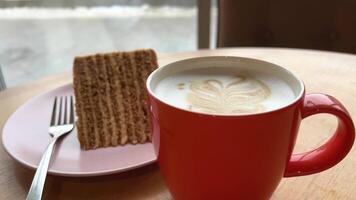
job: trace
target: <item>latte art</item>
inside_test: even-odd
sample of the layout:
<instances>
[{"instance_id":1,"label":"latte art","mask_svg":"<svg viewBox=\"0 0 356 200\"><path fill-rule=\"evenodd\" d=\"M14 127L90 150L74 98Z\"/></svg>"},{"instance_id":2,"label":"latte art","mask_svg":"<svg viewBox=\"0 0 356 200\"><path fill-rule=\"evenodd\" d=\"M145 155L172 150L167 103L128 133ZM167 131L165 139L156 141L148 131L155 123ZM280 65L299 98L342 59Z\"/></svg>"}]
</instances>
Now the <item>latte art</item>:
<instances>
[{"instance_id":1,"label":"latte art","mask_svg":"<svg viewBox=\"0 0 356 200\"><path fill-rule=\"evenodd\" d=\"M260 81L248 76L240 75L237 76L229 82L225 83L219 80L213 79L198 81L192 81L189 85L190 92L187 96L187 100L190 110L195 111L213 114L215 113L224 114L251 113L262 112L266 110L265 105L259 104L271 95L271 92L267 85Z\"/></svg>"},{"instance_id":2,"label":"latte art","mask_svg":"<svg viewBox=\"0 0 356 200\"><path fill-rule=\"evenodd\" d=\"M161 100L166 103L185 110L202 113L221 115L233 115L258 113L268 111L279 108L292 101L295 97L293 90L284 80L263 71L250 71L246 68L243 70L233 67L209 67L205 68L191 69L168 74L156 83L153 90L156 96Z\"/></svg>"}]
</instances>

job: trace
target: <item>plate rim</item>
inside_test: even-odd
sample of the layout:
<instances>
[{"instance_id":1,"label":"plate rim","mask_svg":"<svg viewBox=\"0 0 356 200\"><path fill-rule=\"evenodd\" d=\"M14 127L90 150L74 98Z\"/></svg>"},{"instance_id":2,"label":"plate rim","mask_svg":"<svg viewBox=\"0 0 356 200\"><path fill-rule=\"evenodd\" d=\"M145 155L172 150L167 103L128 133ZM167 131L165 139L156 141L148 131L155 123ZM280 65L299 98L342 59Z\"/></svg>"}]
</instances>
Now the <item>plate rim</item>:
<instances>
[{"instance_id":1,"label":"plate rim","mask_svg":"<svg viewBox=\"0 0 356 200\"><path fill-rule=\"evenodd\" d=\"M69 172L61 170L54 170L49 168L47 172L49 174L58 176L71 177L89 177L100 176L118 173L124 172L142 167L153 163L157 161L157 157L156 156L154 157L156 158L148 159L132 166L124 168L119 168L104 170L98 170L87 172L83 172L77 171L73 172ZM50 92L55 90L59 90L66 87L73 87L73 83L71 82L65 84L43 92L37 95L31 97L18 107L16 109L8 118L3 126L1 133L1 135L2 145L5 151L11 158L27 168L34 170L36 170L38 165L33 165L29 163L24 160L22 160L10 153L9 148L4 141L4 132L8 125L8 123L19 110L36 99ZM113 148L117 148L121 146L116 146L118 147L111 147ZM60 140L62 139L64 138L60 138Z\"/></svg>"}]
</instances>

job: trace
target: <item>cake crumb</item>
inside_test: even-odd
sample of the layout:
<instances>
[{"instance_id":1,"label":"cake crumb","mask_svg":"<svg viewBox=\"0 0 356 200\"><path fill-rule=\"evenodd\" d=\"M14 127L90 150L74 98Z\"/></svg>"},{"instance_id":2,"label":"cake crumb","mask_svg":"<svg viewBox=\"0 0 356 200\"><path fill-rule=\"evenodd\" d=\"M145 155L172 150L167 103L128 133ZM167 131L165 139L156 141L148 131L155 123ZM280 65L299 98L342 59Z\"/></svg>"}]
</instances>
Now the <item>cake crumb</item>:
<instances>
[{"instance_id":1,"label":"cake crumb","mask_svg":"<svg viewBox=\"0 0 356 200\"><path fill-rule=\"evenodd\" d=\"M183 90L185 87L185 83L179 83L178 82L177 87L179 90Z\"/></svg>"}]
</instances>

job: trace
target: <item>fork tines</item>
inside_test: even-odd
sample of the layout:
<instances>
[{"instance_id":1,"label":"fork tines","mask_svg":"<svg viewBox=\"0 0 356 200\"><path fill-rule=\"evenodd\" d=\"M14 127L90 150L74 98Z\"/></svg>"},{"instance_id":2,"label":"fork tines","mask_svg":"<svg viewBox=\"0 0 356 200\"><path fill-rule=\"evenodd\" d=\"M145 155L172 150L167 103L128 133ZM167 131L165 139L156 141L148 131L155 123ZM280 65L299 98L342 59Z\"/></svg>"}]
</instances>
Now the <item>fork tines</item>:
<instances>
[{"instance_id":1,"label":"fork tines","mask_svg":"<svg viewBox=\"0 0 356 200\"><path fill-rule=\"evenodd\" d=\"M71 95L67 95L69 96L65 96L55 97L53 105L53 109L52 114L50 126L54 126L66 124L73 124L74 122L74 113L73 96Z\"/></svg>"}]
</instances>

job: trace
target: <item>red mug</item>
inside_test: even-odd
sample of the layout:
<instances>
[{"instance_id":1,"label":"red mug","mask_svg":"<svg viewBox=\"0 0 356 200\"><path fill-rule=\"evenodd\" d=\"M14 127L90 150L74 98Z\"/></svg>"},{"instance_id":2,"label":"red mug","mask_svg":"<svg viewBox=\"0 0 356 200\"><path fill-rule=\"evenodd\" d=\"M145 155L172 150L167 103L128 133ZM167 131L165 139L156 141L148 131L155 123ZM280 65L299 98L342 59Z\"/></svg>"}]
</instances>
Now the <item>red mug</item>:
<instances>
[{"instance_id":1,"label":"red mug","mask_svg":"<svg viewBox=\"0 0 356 200\"><path fill-rule=\"evenodd\" d=\"M320 172L334 166L345 157L353 145L355 132L351 117L343 105L333 97L323 94L306 94L303 82L290 72L283 68L271 63L254 59L237 57L222 57L216 56L187 59L179 61L160 67L149 76L146 85L148 93L149 107L149 117L152 133L152 138L160 169L166 183L173 197L178 200L237 199L251 199L255 200L269 199L283 177L301 176ZM168 103L157 97L153 88L164 78L181 70L209 67L210 66L218 66L239 67L246 66L268 71L279 75L288 80L297 95L294 100L285 106L269 111L253 114L231 115L219 115L199 113L177 107ZM333 136L323 145L309 152L298 154L292 154L299 126L302 119L318 113L327 113L338 117L338 126Z\"/></svg>"}]
</instances>

